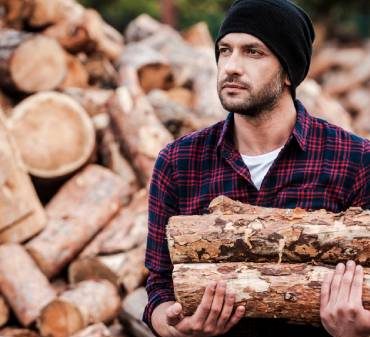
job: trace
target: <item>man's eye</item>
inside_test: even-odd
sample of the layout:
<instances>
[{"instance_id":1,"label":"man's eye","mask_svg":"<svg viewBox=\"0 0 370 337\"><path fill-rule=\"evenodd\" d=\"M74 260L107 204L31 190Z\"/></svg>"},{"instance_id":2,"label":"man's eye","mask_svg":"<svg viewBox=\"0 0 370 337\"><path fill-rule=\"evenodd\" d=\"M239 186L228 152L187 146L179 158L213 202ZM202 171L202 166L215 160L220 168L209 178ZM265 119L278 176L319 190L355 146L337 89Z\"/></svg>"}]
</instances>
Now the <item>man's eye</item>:
<instances>
[{"instance_id":1,"label":"man's eye","mask_svg":"<svg viewBox=\"0 0 370 337\"><path fill-rule=\"evenodd\" d=\"M222 48L219 48L219 52L220 54L224 54L228 52L229 50L229 48L224 48L226 47Z\"/></svg>"},{"instance_id":2,"label":"man's eye","mask_svg":"<svg viewBox=\"0 0 370 337\"><path fill-rule=\"evenodd\" d=\"M255 49L248 49L246 50L247 54L255 56L261 55L262 54L259 50Z\"/></svg>"}]
</instances>

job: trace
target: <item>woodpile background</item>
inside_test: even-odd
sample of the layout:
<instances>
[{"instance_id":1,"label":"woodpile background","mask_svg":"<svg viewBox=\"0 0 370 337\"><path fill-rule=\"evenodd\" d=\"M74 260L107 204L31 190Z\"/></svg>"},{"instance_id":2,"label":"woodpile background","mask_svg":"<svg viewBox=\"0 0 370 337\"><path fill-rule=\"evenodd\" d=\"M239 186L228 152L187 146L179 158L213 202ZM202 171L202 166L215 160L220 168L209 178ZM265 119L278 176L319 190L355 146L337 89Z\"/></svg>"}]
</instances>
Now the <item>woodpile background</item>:
<instances>
[{"instance_id":1,"label":"woodpile background","mask_svg":"<svg viewBox=\"0 0 370 337\"><path fill-rule=\"evenodd\" d=\"M215 64L213 42L206 25L200 23L181 33L143 14L133 21L122 34L107 24L96 11L83 7L74 0L0 0L0 336L102 337L153 336L140 321L147 298L143 288L147 274L144 263L147 228L147 188L154 162L161 148L176 138L210 125L224 118L226 113L220 105L216 90L217 69ZM365 137L370 137L370 43L366 41L348 48L325 42L316 52L309 78L299 87L298 95L312 113Z\"/></svg>"}]
</instances>

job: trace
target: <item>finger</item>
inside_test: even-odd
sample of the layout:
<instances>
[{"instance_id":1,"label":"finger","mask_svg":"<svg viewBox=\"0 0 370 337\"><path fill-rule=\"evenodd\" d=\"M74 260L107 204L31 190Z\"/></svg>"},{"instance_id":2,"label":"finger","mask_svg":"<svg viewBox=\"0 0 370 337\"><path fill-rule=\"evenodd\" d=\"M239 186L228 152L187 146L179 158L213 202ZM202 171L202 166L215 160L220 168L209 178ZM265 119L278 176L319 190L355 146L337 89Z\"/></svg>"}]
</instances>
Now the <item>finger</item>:
<instances>
[{"instance_id":1,"label":"finger","mask_svg":"<svg viewBox=\"0 0 370 337\"><path fill-rule=\"evenodd\" d=\"M350 293L350 302L352 302L356 305L362 305L362 291L364 275L362 266L361 265L357 265L355 269L355 274L352 283L352 285Z\"/></svg>"},{"instance_id":2,"label":"finger","mask_svg":"<svg viewBox=\"0 0 370 337\"><path fill-rule=\"evenodd\" d=\"M192 318L193 321L195 326L194 327L195 330L199 330L204 324L209 314L213 300L217 283L215 282L211 282L206 288L202 298L201 302L197 308Z\"/></svg>"},{"instance_id":3,"label":"finger","mask_svg":"<svg viewBox=\"0 0 370 337\"><path fill-rule=\"evenodd\" d=\"M343 275L338 293L337 299L337 303L347 303L349 300L351 288L356 266L354 261L348 261L346 265L345 271Z\"/></svg>"},{"instance_id":4,"label":"finger","mask_svg":"<svg viewBox=\"0 0 370 337\"><path fill-rule=\"evenodd\" d=\"M334 306L337 300L337 297L339 290L345 267L343 263L339 263L336 267L334 275L331 283L330 292L330 298L328 304L330 306Z\"/></svg>"},{"instance_id":5,"label":"finger","mask_svg":"<svg viewBox=\"0 0 370 337\"><path fill-rule=\"evenodd\" d=\"M329 301L330 295L330 289L332 280L334 275L334 271L330 270L325 276L324 280L321 287L321 295L320 304L321 310L326 307Z\"/></svg>"},{"instance_id":6,"label":"finger","mask_svg":"<svg viewBox=\"0 0 370 337\"><path fill-rule=\"evenodd\" d=\"M242 317L244 317L245 311L245 307L243 306L238 306L235 311L234 313L226 325L225 329L224 329L223 333L225 333L228 331L235 325L239 322Z\"/></svg>"},{"instance_id":7,"label":"finger","mask_svg":"<svg viewBox=\"0 0 370 337\"><path fill-rule=\"evenodd\" d=\"M233 307L235 302L235 294L231 292L230 292L226 294L225 299L224 305L222 309L221 313L217 322L217 328L220 332L224 330L227 323L230 319L231 315L233 311Z\"/></svg>"},{"instance_id":8,"label":"finger","mask_svg":"<svg viewBox=\"0 0 370 337\"><path fill-rule=\"evenodd\" d=\"M216 326L218 318L223 308L225 298L226 290L226 283L225 281L221 281L219 282L218 282L213 300L210 312L207 319L206 320L205 325L208 326Z\"/></svg>"},{"instance_id":9,"label":"finger","mask_svg":"<svg viewBox=\"0 0 370 337\"><path fill-rule=\"evenodd\" d=\"M171 326L175 326L176 325L183 319L182 308L181 304L177 302L167 308L166 313L167 324Z\"/></svg>"}]
</instances>

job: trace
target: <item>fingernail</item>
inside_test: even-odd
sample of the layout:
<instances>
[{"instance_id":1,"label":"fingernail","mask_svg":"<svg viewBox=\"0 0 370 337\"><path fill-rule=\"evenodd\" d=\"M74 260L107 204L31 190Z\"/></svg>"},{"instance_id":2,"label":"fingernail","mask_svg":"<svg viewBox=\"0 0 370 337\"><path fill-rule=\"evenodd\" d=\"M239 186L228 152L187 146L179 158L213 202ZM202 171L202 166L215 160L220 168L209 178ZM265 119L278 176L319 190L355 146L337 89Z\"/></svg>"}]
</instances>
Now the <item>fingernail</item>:
<instances>
[{"instance_id":1,"label":"fingernail","mask_svg":"<svg viewBox=\"0 0 370 337\"><path fill-rule=\"evenodd\" d=\"M355 262L351 260L350 260L348 261L347 262L347 268L353 268L355 266Z\"/></svg>"},{"instance_id":2,"label":"fingernail","mask_svg":"<svg viewBox=\"0 0 370 337\"><path fill-rule=\"evenodd\" d=\"M336 269L338 271L342 271L345 267L346 266L342 263L338 263L340 264L337 264Z\"/></svg>"},{"instance_id":3,"label":"fingernail","mask_svg":"<svg viewBox=\"0 0 370 337\"><path fill-rule=\"evenodd\" d=\"M356 271L358 272L362 272L363 271L363 267L361 265L357 265L356 267Z\"/></svg>"},{"instance_id":4,"label":"fingernail","mask_svg":"<svg viewBox=\"0 0 370 337\"><path fill-rule=\"evenodd\" d=\"M238 312L238 314L243 314L245 310L245 307L243 306L238 306L237 310Z\"/></svg>"}]
</instances>

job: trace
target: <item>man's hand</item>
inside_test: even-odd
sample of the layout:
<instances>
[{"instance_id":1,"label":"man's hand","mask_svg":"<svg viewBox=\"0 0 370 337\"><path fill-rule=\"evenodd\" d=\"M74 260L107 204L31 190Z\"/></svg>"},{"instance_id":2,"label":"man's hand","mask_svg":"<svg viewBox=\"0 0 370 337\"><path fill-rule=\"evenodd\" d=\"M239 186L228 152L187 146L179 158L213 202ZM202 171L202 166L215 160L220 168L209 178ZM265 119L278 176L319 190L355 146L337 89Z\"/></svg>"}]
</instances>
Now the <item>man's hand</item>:
<instances>
[{"instance_id":1,"label":"man's hand","mask_svg":"<svg viewBox=\"0 0 370 337\"><path fill-rule=\"evenodd\" d=\"M206 288L202 300L195 313L191 316L184 317L180 303L169 303L161 309L161 305L154 310L152 317L152 323L158 334L164 337L184 337L188 336L199 337L217 336L226 333L233 326L244 316L245 308L239 305L233 313L233 308L235 301L235 294L226 291L226 284L223 280L217 283L210 283ZM164 325L159 323L162 319L166 322Z\"/></svg>"},{"instance_id":2,"label":"man's hand","mask_svg":"<svg viewBox=\"0 0 370 337\"><path fill-rule=\"evenodd\" d=\"M368 337L370 334L370 312L364 309L362 303L363 269L359 264L357 267L353 261L348 261L346 266L342 263L338 264L335 271L330 272L325 278L321 290L321 305L320 312L322 323L325 328L332 337Z\"/></svg>"}]
</instances>

